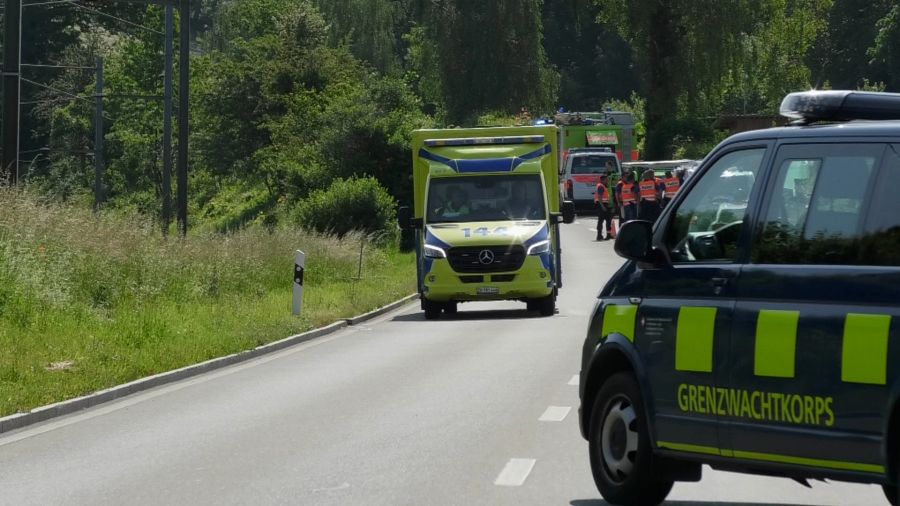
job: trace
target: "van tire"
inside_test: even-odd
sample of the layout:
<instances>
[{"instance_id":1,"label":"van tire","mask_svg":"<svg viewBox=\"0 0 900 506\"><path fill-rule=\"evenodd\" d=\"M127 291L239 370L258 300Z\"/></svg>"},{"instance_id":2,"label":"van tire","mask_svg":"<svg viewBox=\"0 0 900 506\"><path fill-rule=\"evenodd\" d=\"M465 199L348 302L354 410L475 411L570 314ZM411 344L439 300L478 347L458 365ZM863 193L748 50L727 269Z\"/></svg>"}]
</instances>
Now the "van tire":
<instances>
[{"instance_id":1,"label":"van tire","mask_svg":"<svg viewBox=\"0 0 900 506\"><path fill-rule=\"evenodd\" d=\"M446 302L443 306L443 310L445 314L450 315L455 315L458 311L458 307L457 302Z\"/></svg>"},{"instance_id":2,"label":"van tire","mask_svg":"<svg viewBox=\"0 0 900 506\"><path fill-rule=\"evenodd\" d=\"M633 375L628 372L621 372L613 375L603 384L595 397L589 430L589 444L591 468L595 483L604 499L612 505L655 506L663 502L673 486L674 481L665 476L662 462L653 453L641 393Z\"/></svg>"},{"instance_id":3,"label":"van tire","mask_svg":"<svg viewBox=\"0 0 900 506\"><path fill-rule=\"evenodd\" d=\"M894 483L889 483L882 485L883 491L889 503L893 506L900 506L900 463L895 464L895 470ZM894 460L900 460L899 458Z\"/></svg>"},{"instance_id":4,"label":"van tire","mask_svg":"<svg viewBox=\"0 0 900 506\"><path fill-rule=\"evenodd\" d=\"M442 308L440 303L428 300L429 299L422 299L422 307L426 320L435 320L439 318L441 313Z\"/></svg>"},{"instance_id":5,"label":"van tire","mask_svg":"<svg viewBox=\"0 0 900 506\"><path fill-rule=\"evenodd\" d=\"M885 495L889 503L893 506L898 506L898 488L898 484L883 484L882 487Z\"/></svg>"}]
</instances>

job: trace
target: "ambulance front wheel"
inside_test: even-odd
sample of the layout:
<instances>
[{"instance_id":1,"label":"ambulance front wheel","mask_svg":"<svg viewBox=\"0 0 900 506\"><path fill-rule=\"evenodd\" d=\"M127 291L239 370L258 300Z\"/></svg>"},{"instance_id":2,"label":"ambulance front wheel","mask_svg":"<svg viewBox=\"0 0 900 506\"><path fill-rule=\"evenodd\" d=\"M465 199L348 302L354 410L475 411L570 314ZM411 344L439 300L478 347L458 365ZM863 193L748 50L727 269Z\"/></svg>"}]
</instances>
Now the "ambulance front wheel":
<instances>
[{"instance_id":1,"label":"ambulance front wheel","mask_svg":"<svg viewBox=\"0 0 900 506\"><path fill-rule=\"evenodd\" d=\"M439 318L441 313L442 307L440 303L428 300L423 298L422 301L422 307L426 320L435 320Z\"/></svg>"},{"instance_id":2,"label":"ambulance front wheel","mask_svg":"<svg viewBox=\"0 0 900 506\"><path fill-rule=\"evenodd\" d=\"M446 302L443 306L443 310L445 314L452 315L457 314L458 310L458 306L457 302Z\"/></svg>"},{"instance_id":3,"label":"ambulance front wheel","mask_svg":"<svg viewBox=\"0 0 900 506\"><path fill-rule=\"evenodd\" d=\"M590 461L594 480L603 498L612 505L654 506L663 502L673 486L673 480L665 478L660 462L653 454L640 390L632 374L624 372L611 376L600 389L594 401L589 438Z\"/></svg>"},{"instance_id":4,"label":"ambulance front wheel","mask_svg":"<svg viewBox=\"0 0 900 506\"><path fill-rule=\"evenodd\" d=\"M556 297L555 293L553 293L546 297L535 299L530 299L526 301L527 310L539 312L541 316L553 316L556 311L556 304L555 306Z\"/></svg>"}]
</instances>

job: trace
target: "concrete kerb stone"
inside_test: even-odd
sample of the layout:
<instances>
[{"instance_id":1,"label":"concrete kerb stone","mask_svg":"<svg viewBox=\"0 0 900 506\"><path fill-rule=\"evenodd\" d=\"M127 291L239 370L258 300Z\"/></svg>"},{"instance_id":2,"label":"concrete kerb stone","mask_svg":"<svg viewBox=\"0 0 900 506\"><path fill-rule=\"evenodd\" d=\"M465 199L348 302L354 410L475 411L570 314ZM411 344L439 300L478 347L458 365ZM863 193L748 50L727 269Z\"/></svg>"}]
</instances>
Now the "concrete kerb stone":
<instances>
[{"instance_id":1,"label":"concrete kerb stone","mask_svg":"<svg viewBox=\"0 0 900 506\"><path fill-rule=\"evenodd\" d=\"M344 328L364 322L399 308L418 298L416 293L368 313L351 318L340 320L330 325L292 336L248 350L217 358L196 364L150 376L95 392L84 396L36 408L28 412L17 413L0 418L0 434L8 432L64 415L70 414L142 391L198 375L265 355L336 332Z\"/></svg>"},{"instance_id":2,"label":"concrete kerb stone","mask_svg":"<svg viewBox=\"0 0 900 506\"><path fill-rule=\"evenodd\" d=\"M404 298L370 312L351 318L345 320L349 326L353 326L370 320L401 307L419 298L419 294L413 294Z\"/></svg>"}]
</instances>

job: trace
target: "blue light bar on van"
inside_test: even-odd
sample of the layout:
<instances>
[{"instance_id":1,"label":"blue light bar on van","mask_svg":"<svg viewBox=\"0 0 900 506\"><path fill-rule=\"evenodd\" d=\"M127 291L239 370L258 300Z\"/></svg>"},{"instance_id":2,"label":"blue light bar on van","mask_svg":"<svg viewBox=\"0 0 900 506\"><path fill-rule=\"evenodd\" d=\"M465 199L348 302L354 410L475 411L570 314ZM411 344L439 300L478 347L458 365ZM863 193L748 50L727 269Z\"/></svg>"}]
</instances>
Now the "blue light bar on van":
<instances>
[{"instance_id":1,"label":"blue light bar on van","mask_svg":"<svg viewBox=\"0 0 900 506\"><path fill-rule=\"evenodd\" d=\"M456 138L444 139L429 139L424 141L425 146L432 147L455 146L480 145L517 144L523 144L542 143L546 141L544 135L534 135L532 136L517 136L495 137Z\"/></svg>"},{"instance_id":2,"label":"blue light bar on van","mask_svg":"<svg viewBox=\"0 0 900 506\"><path fill-rule=\"evenodd\" d=\"M826 121L881 120L900 119L900 93L869 92L838 90L813 90L804 92L791 93L784 98L780 108L780 115L805 122Z\"/></svg>"}]
</instances>

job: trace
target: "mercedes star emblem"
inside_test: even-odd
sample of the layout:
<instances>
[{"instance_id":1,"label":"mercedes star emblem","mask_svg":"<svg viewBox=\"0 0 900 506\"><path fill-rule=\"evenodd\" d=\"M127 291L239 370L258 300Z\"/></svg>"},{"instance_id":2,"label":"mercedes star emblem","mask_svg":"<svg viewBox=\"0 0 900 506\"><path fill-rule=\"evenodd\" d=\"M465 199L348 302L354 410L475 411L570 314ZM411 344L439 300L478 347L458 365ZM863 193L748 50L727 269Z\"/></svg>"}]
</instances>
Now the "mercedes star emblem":
<instances>
[{"instance_id":1,"label":"mercedes star emblem","mask_svg":"<svg viewBox=\"0 0 900 506\"><path fill-rule=\"evenodd\" d=\"M490 250L483 250L479 253L478 258L479 262L484 265L488 265L494 263L495 259L494 253Z\"/></svg>"}]
</instances>

